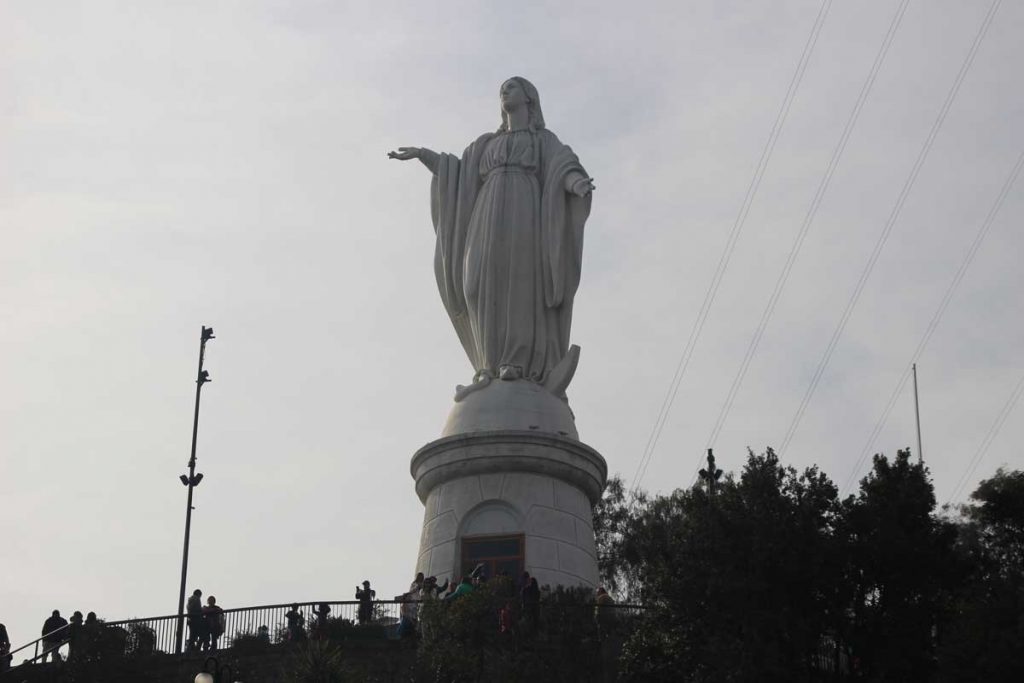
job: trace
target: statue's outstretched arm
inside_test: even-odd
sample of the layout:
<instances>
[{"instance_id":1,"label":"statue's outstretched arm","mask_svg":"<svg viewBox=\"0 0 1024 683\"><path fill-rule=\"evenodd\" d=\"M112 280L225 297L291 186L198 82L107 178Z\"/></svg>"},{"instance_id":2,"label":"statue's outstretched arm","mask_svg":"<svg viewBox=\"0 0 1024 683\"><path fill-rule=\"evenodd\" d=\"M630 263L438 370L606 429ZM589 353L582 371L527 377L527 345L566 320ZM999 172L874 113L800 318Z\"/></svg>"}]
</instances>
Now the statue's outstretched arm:
<instances>
[{"instance_id":1,"label":"statue's outstretched arm","mask_svg":"<svg viewBox=\"0 0 1024 683\"><path fill-rule=\"evenodd\" d=\"M581 197L585 197L596 189L593 183L594 179L583 174L577 171L573 171L567 174L565 182L565 191Z\"/></svg>"},{"instance_id":2,"label":"statue's outstretched arm","mask_svg":"<svg viewBox=\"0 0 1024 683\"><path fill-rule=\"evenodd\" d=\"M420 160L422 164L430 170L433 175L437 173L439 161L439 155L435 152L427 148L409 147L399 147L397 151L392 151L387 154L389 158L405 161L415 158Z\"/></svg>"}]
</instances>

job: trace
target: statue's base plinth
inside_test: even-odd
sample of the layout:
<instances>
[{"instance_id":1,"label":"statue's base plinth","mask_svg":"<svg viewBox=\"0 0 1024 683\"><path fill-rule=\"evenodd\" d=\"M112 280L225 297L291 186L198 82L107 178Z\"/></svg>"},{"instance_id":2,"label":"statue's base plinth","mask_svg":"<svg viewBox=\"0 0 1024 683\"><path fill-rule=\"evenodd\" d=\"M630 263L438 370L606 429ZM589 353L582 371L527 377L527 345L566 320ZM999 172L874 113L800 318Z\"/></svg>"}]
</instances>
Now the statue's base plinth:
<instances>
[{"instance_id":1,"label":"statue's base plinth","mask_svg":"<svg viewBox=\"0 0 1024 683\"><path fill-rule=\"evenodd\" d=\"M426 509L416 570L443 581L447 578L457 579L478 563L484 563L492 573L527 570L542 585L597 585L598 575L592 511L606 483L607 467L603 457L589 446L566 436L527 430L497 430L454 435L429 443L415 454L410 465L417 492Z\"/></svg>"},{"instance_id":2,"label":"statue's base plinth","mask_svg":"<svg viewBox=\"0 0 1024 683\"><path fill-rule=\"evenodd\" d=\"M573 415L566 400L557 397L539 384L525 380L507 381L493 378L487 385L470 391L453 405L441 435L446 436L476 432L515 430L543 432L578 439Z\"/></svg>"}]
</instances>

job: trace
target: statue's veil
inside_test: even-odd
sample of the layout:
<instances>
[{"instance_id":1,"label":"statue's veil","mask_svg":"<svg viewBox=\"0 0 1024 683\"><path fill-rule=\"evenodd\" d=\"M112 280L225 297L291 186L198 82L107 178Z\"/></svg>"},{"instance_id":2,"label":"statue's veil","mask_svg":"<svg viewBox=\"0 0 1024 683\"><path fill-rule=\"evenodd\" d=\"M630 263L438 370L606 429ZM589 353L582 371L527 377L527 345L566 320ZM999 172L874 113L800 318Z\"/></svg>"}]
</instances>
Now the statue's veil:
<instances>
[{"instance_id":1,"label":"statue's veil","mask_svg":"<svg viewBox=\"0 0 1024 683\"><path fill-rule=\"evenodd\" d=\"M527 105L528 111L528 124L531 131L544 129L545 125L539 99L539 94L536 88L531 82L524 78L519 76L515 76L506 80L515 80L520 84L529 101ZM501 118L502 122L498 130L500 132L508 131L508 121L507 114L501 109Z\"/></svg>"}]
</instances>

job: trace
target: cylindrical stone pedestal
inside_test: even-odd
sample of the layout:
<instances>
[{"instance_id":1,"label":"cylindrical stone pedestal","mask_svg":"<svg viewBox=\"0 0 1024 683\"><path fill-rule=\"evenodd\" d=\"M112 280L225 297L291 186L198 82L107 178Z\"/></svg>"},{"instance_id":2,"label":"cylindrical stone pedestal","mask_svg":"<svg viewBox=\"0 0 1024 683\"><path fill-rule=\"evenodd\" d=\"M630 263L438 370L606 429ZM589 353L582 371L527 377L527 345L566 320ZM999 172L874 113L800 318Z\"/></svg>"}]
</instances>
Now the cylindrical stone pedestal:
<instances>
[{"instance_id":1,"label":"cylindrical stone pedestal","mask_svg":"<svg viewBox=\"0 0 1024 683\"><path fill-rule=\"evenodd\" d=\"M541 585L594 586L599 582L592 511L606 484L607 468L604 458L592 448L568 436L525 430L482 431L448 436L427 444L415 454L410 465L418 494L426 509L416 569L443 582L448 576L456 581L477 563L483 562L491 572L527 570Z\"/></svg>"}]
</instances>

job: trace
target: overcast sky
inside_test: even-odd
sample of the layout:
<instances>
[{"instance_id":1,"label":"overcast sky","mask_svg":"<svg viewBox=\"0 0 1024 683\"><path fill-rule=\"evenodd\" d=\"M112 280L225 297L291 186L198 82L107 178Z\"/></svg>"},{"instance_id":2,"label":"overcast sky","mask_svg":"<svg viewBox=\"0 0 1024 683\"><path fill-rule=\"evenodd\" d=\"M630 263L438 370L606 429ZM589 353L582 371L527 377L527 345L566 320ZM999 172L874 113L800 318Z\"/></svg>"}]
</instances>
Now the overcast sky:
<instances>
[{"instance_id":1,"label":"overcast sky","mask_svg":"<svg viewBox=\"0 0 1024 683\"><path fill-rule=\"evenodd\" d=\"M473 375L435 291L427 170L386 159L385 151L406 144L459 153L475 136L498 127L498 87L509 75L524 75L538 87L547 125L575 150L597 184L571 336L583 352L569 395L581 437L631 482L821 4L818 0L615 2L87 2L22 1L0 4L0 562L0 616L17 646L35 636L51 609L94 611L109 619L173 613L177 600L186 489L177 481L189 458L199 327L212 325L199 436L199 472L188 587L214 594L224 606L351 598L356 583L369 578L384 598L404 591L413 571L423 514L408 470L411 454L440 435L455 386ZM869 469L853 468L1024 144L1024 3L1003 2L990 26L783 459L800 468L817 463L841 486ZM721 468L738 469L747 451L780 444L990 5L988 0L913 0L904 17L714 448ZM689 485L734 377L899 2L895 0L832 4L642 483L656 493ZM924 451L940 503L948 498L1024 373L1023 177L1012 188L918 363ZM1009 415L964 492L999 467L1023 468L1024 405ZM906 384L872 451L915 446L912 394Z\"/></svg>"}]
</instances>

